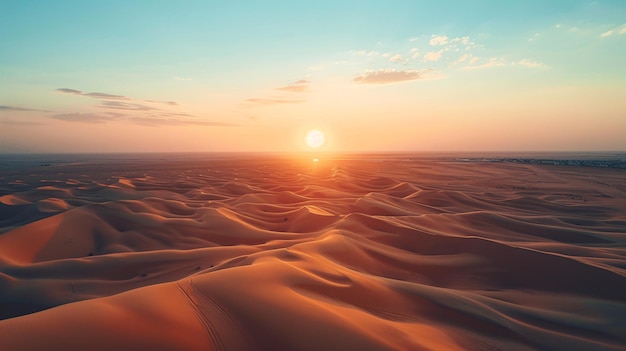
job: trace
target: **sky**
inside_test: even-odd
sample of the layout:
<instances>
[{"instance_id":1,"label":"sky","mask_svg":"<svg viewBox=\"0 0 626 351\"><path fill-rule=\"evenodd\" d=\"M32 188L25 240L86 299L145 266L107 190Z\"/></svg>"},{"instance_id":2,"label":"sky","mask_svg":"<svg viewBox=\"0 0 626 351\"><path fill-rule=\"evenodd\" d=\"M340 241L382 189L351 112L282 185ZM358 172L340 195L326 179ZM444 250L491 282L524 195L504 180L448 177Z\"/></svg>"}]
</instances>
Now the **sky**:
<instances>
[{"instance_id":1,"label":"sky","mask_svg":"<svg viewBox=\"0 0 626 351\"><path fill-rule=\"evenodd\" d=\"M305 134L313 128L325 133L324 151L626 151L626 0L455 1L281 1L62 1L3 0L0 27L0 153L95 152L141 152L306 151Z\"/></svg>"}]
</instances>

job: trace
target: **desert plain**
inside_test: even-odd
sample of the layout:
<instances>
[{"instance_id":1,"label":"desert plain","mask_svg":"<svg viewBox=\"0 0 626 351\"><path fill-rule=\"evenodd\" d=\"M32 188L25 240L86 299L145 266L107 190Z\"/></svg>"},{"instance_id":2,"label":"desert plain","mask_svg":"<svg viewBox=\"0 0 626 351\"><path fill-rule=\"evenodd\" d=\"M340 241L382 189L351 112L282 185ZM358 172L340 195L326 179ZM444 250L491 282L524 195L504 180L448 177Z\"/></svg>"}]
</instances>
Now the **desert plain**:
<instances>
[{"instance_id":1,"label":"desert plain","mask_svg":"<svg viewBox=\"0 0 626 351\"><path fill-rule=\"evenodd\" d=\"M150 154L146 155L47 156L41 159L3 158L0 165L0 350L551 350L626 350L626 169L572 165L413 155L184 155Z\"/></svg>"}]
</instances>

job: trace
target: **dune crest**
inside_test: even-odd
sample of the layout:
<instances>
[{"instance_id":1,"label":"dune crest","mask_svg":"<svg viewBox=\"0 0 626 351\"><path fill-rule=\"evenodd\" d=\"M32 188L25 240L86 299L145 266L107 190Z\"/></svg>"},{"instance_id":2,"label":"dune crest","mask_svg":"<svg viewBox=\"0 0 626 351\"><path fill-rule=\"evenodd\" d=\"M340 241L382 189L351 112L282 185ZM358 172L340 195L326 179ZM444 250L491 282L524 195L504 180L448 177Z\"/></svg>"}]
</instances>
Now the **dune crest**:
<instances>
[{"instance_id":1,"label":"dune crest","mask_svg":"<svg viewBox=\"0 0 626 351\"><path fill-rule=\"evenodd\" d=\"M350 158L322 159L314 164L286 157L144 161L118 164L88 163L0 172L0 350L135 350L139 349L182 350L626 350L626 171L547 165L426 160L390 156L384 159Z\"/></svg>"}]
</instances>

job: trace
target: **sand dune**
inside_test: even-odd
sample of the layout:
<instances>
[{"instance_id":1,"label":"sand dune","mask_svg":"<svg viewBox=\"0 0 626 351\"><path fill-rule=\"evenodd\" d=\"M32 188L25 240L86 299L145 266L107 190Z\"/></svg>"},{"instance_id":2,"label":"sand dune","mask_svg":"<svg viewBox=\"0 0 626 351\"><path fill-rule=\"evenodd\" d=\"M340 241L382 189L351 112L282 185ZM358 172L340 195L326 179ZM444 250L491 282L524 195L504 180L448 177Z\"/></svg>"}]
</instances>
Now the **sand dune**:
<instances>
[{"instance_id":1,"label":"sand dune","mask_svg":"<svg viewBox=\"0 0 626 351\"><path fill-rule=\"evenodd\" d=\"M303 158L245 157L129 162L92 162L0 171L0 350L465 350L626 350L626 174L625 170L543 165L391 158L322 158L317 164Z\"/></svg>"}]
</instances>

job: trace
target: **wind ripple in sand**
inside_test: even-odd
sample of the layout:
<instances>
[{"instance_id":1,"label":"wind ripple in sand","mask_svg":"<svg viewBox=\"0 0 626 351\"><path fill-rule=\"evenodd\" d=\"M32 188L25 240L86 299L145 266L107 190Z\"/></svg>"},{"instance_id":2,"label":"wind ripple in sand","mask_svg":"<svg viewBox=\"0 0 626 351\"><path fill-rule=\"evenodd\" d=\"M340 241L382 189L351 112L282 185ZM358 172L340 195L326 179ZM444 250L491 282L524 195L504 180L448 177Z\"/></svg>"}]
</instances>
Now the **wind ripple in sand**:
<instances>
[{"instance_id":1,"label":"wind ripple in sand","mask_svg":"<svg viewBox=\"0 0 626 351\"><path fill-rule=\"evenodd\" d=\"M30 173L0 173L4 184L0 189L0 329L2 350L58 349L261 350L565 350L626 350L626 178L623 171L551 166L443 162L391 159L379 163L365 160L326 160L314 165L287 159L244 159L148 163L115 165L91 164L36 169Z\"/></svg>"}]
</instances>

